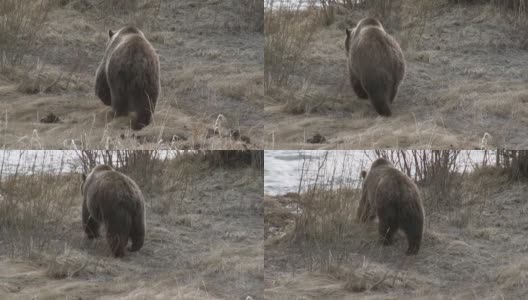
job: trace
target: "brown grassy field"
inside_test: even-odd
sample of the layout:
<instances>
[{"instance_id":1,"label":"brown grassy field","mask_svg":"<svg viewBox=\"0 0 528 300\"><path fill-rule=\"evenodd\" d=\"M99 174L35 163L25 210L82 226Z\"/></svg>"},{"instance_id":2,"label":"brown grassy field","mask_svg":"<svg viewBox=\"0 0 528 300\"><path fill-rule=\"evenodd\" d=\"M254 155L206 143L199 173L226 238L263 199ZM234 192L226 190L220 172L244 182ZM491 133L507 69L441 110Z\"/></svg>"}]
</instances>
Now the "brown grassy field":
<instances>
[{"instance_id":1,"label":"brown grassy field","mask_svg":"<svg viewBox=\"0 0 528 300\"><path fill-rule=\"evenodd\" d=\"M74 148L97 149L258 149L262 148L263 114L263 57L262 4L254 0L235 1L197 0L167 1L163 0L107 1L85 0L39 0L23 1L7 0L3 2L7 22L0 26L0 53L5 57L0 64L0 147L14 149L70 149ZM95 72L104 52L109 29L116 30L128 24L136 25L143 31L160 55L161 73L161 95L158 100L153 124L138 132L130 131L127 117L114 119L112 111L95 96L94 89Z\"/></svg>"},{"instance_id":2,"label":"brown grassy field","mask_svg":"<svg viewBox=\"0 0 528 300\"><path fill-rule=\"evenodd\" d=\"M81 224L80 175L37 172L33 174L3 175L0 189L2 197L0 203L0 299L55 299L59 298L96 299L245 299L249 296L259 300L263 292L263 242L262 171L243 164L215 166L206 160L190 156L166 161L153 161L128 167L122 171L136 181L145 194L147 230L145 244L138 252L126 252L122 259L113 258L104 237L93 241L86 239Z\"/></svg>"},{"instance_id":3,"label":"brown grassy field","mask_svg":"<svg viewBox=\"0 0 528 300\"><path fill-rule=\"evenodd\" d=\"M352 187L344 189L320 190L310 197L311 192L281 196L264 196L265 222L265 299L523 299L528 294L528 260L526 260L528 220L525 216L528 211L528 182L514 180L502 169L487 166L462 176L457 176L448 185L442 179L430 184L419 184L424 203L426 215L425 231L420 252L415 256L405 256L407 241L400 231L393 246L384 247L378 241L377 223L359 224L355 222L355 211L360 195L359 189Z\"/></svg>"},{"instance_id":4,"label":"brown grassy field","mask_svg":"<svg viewBox=\"0 0 528 300\"><path fill-rule=\"evenodd\" d=\"M265 132L265 149L363 149L386 148L427 149L525 149L528 145L528 33L526 8L519 16L500 12L495 6L481 4L465 5L466 1L395 1L369 1L377 3L394 3L385 15L379 13L379 9L359 7L353 10L337 9L328 22L320 11L284 12L273 15L266 11L266 46L266 77ZM369 100L361 100L353 92L348 79L344 46L345 28L369 15L379 17L387 31L401 43L407 63L406 76L392 107L393 116L389 118L378 117ZM285 68L276 67L284 65L282 57L295 56L286 60L291 63ZM283 44L294 45L288 48Z\"/></svg>"}]
</instances>

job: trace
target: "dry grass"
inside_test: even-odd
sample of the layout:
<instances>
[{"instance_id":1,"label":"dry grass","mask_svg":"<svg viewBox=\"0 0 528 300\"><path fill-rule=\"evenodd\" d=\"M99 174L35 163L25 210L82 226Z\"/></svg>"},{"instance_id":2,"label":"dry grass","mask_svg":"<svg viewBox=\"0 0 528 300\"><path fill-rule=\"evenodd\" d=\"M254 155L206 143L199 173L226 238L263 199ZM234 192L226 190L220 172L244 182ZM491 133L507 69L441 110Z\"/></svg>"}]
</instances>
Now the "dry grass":
<instances>
[{"instance_id":1,"label":"dry grass","mask_svg":"<svg viewBox=\"0 0 528 300\"><path fill-rule=\"evenodd\" d=\"M526 181L514 182L505 170L492 166L480 167L473 173L460 174L451 171L443 176L456 180L425 180L419 183L426 212L426 228L420 253L415 257L405 257L404 252L406 241L402 234L398 235L395 244L385 248L377 242L377 224L357 224L354 219L355 211L360 196L355 181L357 169L344 171L324 170L319 163L310 167L316 172L305 178L305 193L265 198L265 226L266 230L265 253L265 295L267 299L289 299L293 298L316 299L327 298L350 299L385 299L389 298L426 299L433 297L457 298L476 297L480 299L509 298L520 297L526 293L526 269L524 265L514 265L513 261L522 261L522 251L525 247L526 237L522 232L527 225L526 218L521 217L528 209L524 199L528 192ZM434 169L436 155L442 156L441 152L428 154L428 172ZM455 195L459 198L446 202L445 194ZM395 150L392 157L396 165L403 164L397 157ZM338 178L343 187L333 183L332 177ZM443 194L438 193L440 185L445 190ZM350 175L341 178L339 172ZM411 167L414 175L417 168ZM346 160L342 165L347 169ZM408 151L408 158L413 156Z\"/></svg>"},{"instance_id":2,"label":"dry grass","mask_svg":"<svg viewBox=\"0 0 528 300\"><path fill-rule=\"evenodd\" d=\"M126 1L70 0L72 1L54 1L33 40L34 46L17 47L27 52L22 63L5 65L0 74L1 146L13 149L102 149L262 149L263 111L263 39L261 13L258 1L248 0L243 8L234 1L199 1L193 0L177 1ZM104 52L108 29L117 29L127 24L137 25L144 32L160 55L162 92L156 108L153 124L138 132L131 132L128 118L115 118L110 108L103 105L93 92L95 70ZM60 122L44 124L41 120L50 114L58 115ZM215 127L219 115L223 120L219 131ZM8 36L14 36L7 28Z\"/></svg>"},{"instance_id":3,"label":"dry grass","mask_svg":"<svg viewBox=\"0 0 528 300\"><path fill-rule=\"evenodd\" d=\"M304 43L303 54L296 62L296 67L281 71L289 77L286 85L276 85L266 89L266 103L265 148L270 149L369 149L392 148L427 149L492 149L499 148L522 149L526 146L526 120L528 116L524 103L527 95L525 70L528 59L526 32L517 17L490 4L450 5L443 1L373 1L350 10L340 7L335 12L335 21L327 27L318 12L303 12L314 17L312 23L319 24L310 43ZM401 44L407 61L406 77L393 106L395 112L392 118L381 118L375 113L370 102L357 99L348 82L344 45L345 29L367 15L379 16L385 27ZM283 40L295 40L306 34L291 30ZM384 17L383 9L376 7L376 3L391 3L391 10ZM309 143L316 134L326 137L324 143ZM266 61L265 70L282 67ZM266 81L272 82L281 77L268 75Z\"/></svg>"},{"instance_id":4,"label":"dry grass","mask_svg":"<svg viewBox=\"0 0 528 300\"><path fill-rule=\"evenodd\" d=\"M262 211L262 171L245 163L213 167L211 163L212 159L198 153L181 154L173 159L165 159L162 152L98 152L98 161L112 158L116 166L135 180L144 192L146 200L147 233L144 247L139 252L126 254L121 260L113 258L104 239L87 241L81 228L79 180L79 173L61 174L56 171L46 172L39 169L39 159L25 167L20 166L16 175L2 167L0 211L0 251L1 279L0 294L2 298L24 298L37 296L43 299L52 299L57 297L92 298L131 298L216 299L257 298L262 295L263 277ZM78 170L82 169L82 162L78 161L70 165ZM92 157L95 152L87 152L85 158Z\"/></svg>"},{"instance_id":5,"label":"dry grass","mask_svg":"<svg viewBox=\"0 0 528 300\"><path fill-rule=\"evenodd\" d=\"M25 1L9 0L0 1L0 53L2 56L0 63L0 68L7 64L20 64L24 57L35 45L35 39L43 29L48 15L51 9L51 3L47 0L31 0Z\"/></svg>"},{"instance_id":6,"label":"dry grass","mask_svg":"<svg viewBox=\"0 0 528 300\"><path fill-rule=\"evenodd\" d=\"M265 23L265 68L266 90L269 90L275 86L281 86L288 85L291 76L297 72L301 62L305 58L307 49L314 40L316 30L319 24L311 5L309 10L304 7L302 1L298 4L281 1L268 0L266 4Z\"/></svg>"}]
</instances>

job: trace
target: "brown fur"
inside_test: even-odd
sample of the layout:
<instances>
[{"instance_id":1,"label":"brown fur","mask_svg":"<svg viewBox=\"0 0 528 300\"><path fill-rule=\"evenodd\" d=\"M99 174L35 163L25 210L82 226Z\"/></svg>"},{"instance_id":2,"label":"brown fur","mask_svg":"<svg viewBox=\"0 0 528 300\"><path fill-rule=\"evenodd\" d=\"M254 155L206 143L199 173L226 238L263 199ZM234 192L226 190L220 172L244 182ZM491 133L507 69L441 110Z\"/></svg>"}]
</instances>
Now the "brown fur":
<instances>
[{"instance_id":1,"label":"brown fur","mask_svg":"<svg viewBox=\"0 0 528 300\"><path fill-rule=\"evenodd\" d=\"M368 174L362 173L365 178L363 184L362 196L357 211L357 217L359 221L364 223L373 220L377 215L379 222L379 233L384 245L388 245L392 243L392 239L397 230L400 229L406 233L408 244L407 255L413 255L418 253L421 243L423 233L424 215L424 211L421 198L416 185L409 177L399 170L395 168L388 160L381 158L373 162Z\"/></svg>"},{"instance_id":2,"label":"brown fur","mask_svg":"<svg viewBox=\"0 0 528 300\"><path fill-rule=\"evenodd\" d=\"M98 165L87 176L83 174L82 179L81 192L83 196L82 211L82 219L83 227L88 238L98 238L100 224L104 224L106 228L107 241L114 256L119 257L124 256L124 250L130 238L132 245L127 249L130 251L137 251L143 246L145 234L144 199L142 192L134 181L127 176L106 165Z\"/></svg>"},{"instance_id":3,"label":"brown fur","mask_svg":"<svg viewBox=\"0 0 528 300\"><path fill-rule=\"evenodd\" d=\"M150 124L160 91L160 72L159 59L155 50L139 29L130 26L123 28L116 32L109 30L109 39L105 53L96 73L95 92L105 105L111 106L117 116L129 115L132 129L138 130Z\"/></svg>"},{"instance_id":4,"label":"brown fur","mask_svg":"<svg viewBox=\"0 0 528 300\"><path fill-rule=\"evenodd\" d=\"M403 53L398 43L394 38L387 34L379 21L373 18L365 18L360 21L354 29L346 29L345 49L346 48L348 62L347 62L351 84L357 96L362 99L370 99L374 107L379 114L383 116L391 116L390 106L396 96L400 84L404 78L405 70L405 62Z\"/></svg>"}]
</instances>

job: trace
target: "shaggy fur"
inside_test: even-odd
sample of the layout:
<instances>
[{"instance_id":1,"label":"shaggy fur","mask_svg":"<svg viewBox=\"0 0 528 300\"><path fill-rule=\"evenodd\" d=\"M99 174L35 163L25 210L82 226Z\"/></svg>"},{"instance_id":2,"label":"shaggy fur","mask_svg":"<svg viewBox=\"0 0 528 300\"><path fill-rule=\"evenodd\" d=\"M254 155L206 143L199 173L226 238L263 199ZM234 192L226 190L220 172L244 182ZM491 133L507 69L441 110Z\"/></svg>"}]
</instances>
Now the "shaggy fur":
<instances>
[{"instance_id":1,"label":"shaggy fur","mask_svg":"<svg viewBox=\"0 0 528 300\"><path fill-rule=\"evenodd\" d=\"M383 116L391 116L392 113L390 107L398 91L399 86L404 77L405 71L405 62L403 53L398 43L394 38L387 34L379 21L373 18L365 18L360 21L354 29L346 29L345 47L347 54L349 74L351 84L357 96L362 99L370 99L374 107L379 114Z\"/></svg>"},{"instance_id":2,"label":"shaggy fur","mask_svg":"<svg viewBox=\"0 0 528 300\"><path fill-rule=\"evenodd\" d=\"M95 92L105 105L111 106L116 116L130 116L132 129L139 130L150 124L160 91L160 70L159 59L155 50L139 29L130 26L123 28L116 32L109 30L109 39L104 56L96 72Z\"/></svg>"},{"instance_id":3,"label":"shaggy fur","mask_svg":"<svg viewBox=\"0 0 528 300\"><path fill-rule=\"evenodd\" d=\"M128 249L130 251L137 251L143 246L145 233L144 196L135 182L127 176L106 165L98 165L87 176L83 174L82 179L81 192L83 197L82 210L82 219L83 227L88 238L90 239L99 237L99 228L101 224L105 224L107 241L114 256L119 257L124 256L124 251L129 239L133 242Z\"/></svg>"},{"instance_id":4,"label":"shaggy fur","mask_svg":"<svg viewBox=\"0 0 528 300\"><path fill-rule=\"evenodd\" d=\"M397 230L401 229L406 235L408 243L407 255L412 255L417 254L420 248L423 233L424 215L424 211L421 198L416 185L409 177L399 170L395 168L387 159L380 158L373 163L370 170L366 175L362 172L364 178L362 195L357 212L357 217L359 221L364 223L374 220L377 215L379 222L379 233L384 245L391 245L393 237Z\"/></svg>"}]
</instances>

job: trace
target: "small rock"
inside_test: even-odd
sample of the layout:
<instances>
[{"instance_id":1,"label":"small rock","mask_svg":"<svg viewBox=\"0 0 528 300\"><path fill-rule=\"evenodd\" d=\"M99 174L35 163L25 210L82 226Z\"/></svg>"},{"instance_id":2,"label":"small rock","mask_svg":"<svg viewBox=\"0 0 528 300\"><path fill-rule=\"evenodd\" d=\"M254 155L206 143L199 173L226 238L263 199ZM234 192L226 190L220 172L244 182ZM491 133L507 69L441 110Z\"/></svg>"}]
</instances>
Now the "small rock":
<instances>
[{"instance_id":1,"label":"small rock","mask_svg":"<svg viewBox=\"0 0 528 300\"><path fill-rule=\"evenodd\" d=\"M231 137L235 140L239 140L240 136L240 132L237 128L237 130L231 130Z\"/></svg>"},{"instance_id":2,"label":"small rock","mask_svg":"<svg viewBox=\"0 0 528 300\"><path fill-rule=\"evenodd\" d=\"M179 141L187 141L187 137L183 136L185 135L180 134L176 134L172 136L171 139L172 142Z\"/></svg>"},{"instance_id":3,"label":"small rock","mask_svg":"<svg viewBox=\"0 0 528 300\"><path fill-rule=\"evenodd\" d=\"M46 117L41 119L40 122L43 123L58 123L60 122L60 118L53 113L49 113Z\"/></svg>"},{"instance_id":4,"label":"small rock","mask_svg":"<svg viewBox=\"0 0 528 300\"><path fill-rule=\"evenodd\" d=\"M248 144L252 143L251 142L249 137L244 135L243 134L240 138L240 140Z\"/></svg>"},{"instance_id":5,"label":"small rock","mask_svg":"<svg viewBox=\"0 0 528 300\"><path fill-rule=\"evenodd\" d=\"M210 138L218 134L218 132L211 128L208 128L208 132L207 133L206 138Z\"/></svg>"},{"instance_id":6,"label":"small rock","mask_svg":"<svg viewBox=\"0 0 528 300\"><path fill-rule=\"evenodd\" d=\"M320 134L318 133L313 136L313 137L308 139L307 142L308 143L314 144L318 144L325 143L326 142L326 138Z\"/></svg>"}]
</instances>

